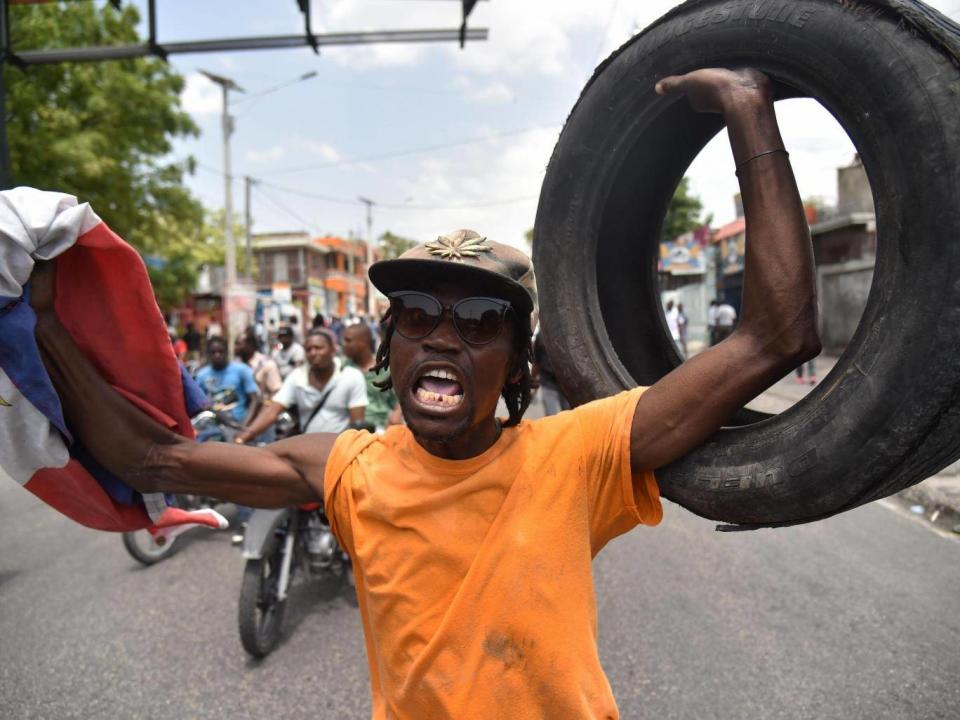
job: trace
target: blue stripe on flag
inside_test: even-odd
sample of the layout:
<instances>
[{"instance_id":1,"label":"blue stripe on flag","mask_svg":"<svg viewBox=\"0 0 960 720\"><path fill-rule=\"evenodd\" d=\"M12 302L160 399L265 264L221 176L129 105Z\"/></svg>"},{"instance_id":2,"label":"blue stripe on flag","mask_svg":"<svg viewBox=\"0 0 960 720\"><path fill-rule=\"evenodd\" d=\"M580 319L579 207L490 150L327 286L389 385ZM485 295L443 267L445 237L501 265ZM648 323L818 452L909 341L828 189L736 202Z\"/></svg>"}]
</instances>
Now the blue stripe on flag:
<instances>
[{"instance_id":1,"label":"blue stripe on flag","mask_svg":"<svg viewBox=\"0 0 960 720\"><path fill-rule=\"evenodd\" d=\"M0 366L28 401L54 424L69 442L71 437L65 423L61 404L42 361L35 337L36 314L29 304L29 285L24 288L24 297L18 300L0 297L0 337L4 338L0 345Z\"/></svg>"}]
</instances>

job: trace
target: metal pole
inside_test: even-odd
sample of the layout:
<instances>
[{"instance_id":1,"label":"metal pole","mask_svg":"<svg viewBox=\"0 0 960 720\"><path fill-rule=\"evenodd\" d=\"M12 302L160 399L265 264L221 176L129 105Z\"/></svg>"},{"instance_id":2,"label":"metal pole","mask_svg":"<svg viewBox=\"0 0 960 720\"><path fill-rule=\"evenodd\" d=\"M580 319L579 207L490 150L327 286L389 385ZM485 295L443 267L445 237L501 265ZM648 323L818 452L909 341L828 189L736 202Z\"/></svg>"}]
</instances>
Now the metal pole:
<instances>
[{"instance_id":1,"label":"metal pole","mask_svg":"<svg viewBox=\"0 0 960 720\"><path fill-rule=\"evenodd\" d=\"M366 227L365 254L365 259L367 271L365 280L366 286L366 314L371 317L375 315L375 311L373 297L373 285L369 278L369 268L372 263L372 246L373 242L372 231L372 208L374 201L360 196L359 200L366 205Z\"/></svg>"},{"instance_id":2,"label":"metal pole","mask_svg":"<svg viewBox=\"0 0 960 720\"><path fill-rule=\"evenodd\" d=\"M250 176L244 176L245 190L245 279L249 282L253 282L252 267L252 239L251 216L251 188L253 181Z\"/></svg>"},{"instance_id":3,"label":"metal pole","mask_svg":"<svg viewBox=\"0 0 960 720\"><path fill-rule=\"evenodd\" d=\"M232 120L229 114L228 105L228 87L224 84L221 85L222 93L222 121L224 166L225 196L224 230L225 244L226 284L231 289L236 283L236 269L235 242L232 223L233 217L231 161L230 146L230 137L232 133Z\"/></svg>"},{"instance_id":4,"label":"metal pole","mask_svg":"<svg viewBox=\"0 0 960 720\"><path fill-rule=\"evenodd\" d=\"M232 121L229 113L228 102L228 87L226 83L222 83L222 126L224 165L225 197L224 206L224 230L226 278L222 296L225 331L229 357L233 357L233 349L234 341L230 307L231 297L236 284L236 264L235 241L233 234L232 173L230 159L230 136L232 132Z\"/></svg>"},{"instance_id":5,"label":"metal pole","mask_svg":"<svg viewBox=\"0 0 960 720\"><path fill-rule=\"evenodd\" d=\"M348 318L356 312L356 297L354 281L355 279L355 264L354 251L355 241L351 232L351 236L348 240L348 253L347 257L348 269L348 295L347 316Z\"/></svg>"}]
</instances>

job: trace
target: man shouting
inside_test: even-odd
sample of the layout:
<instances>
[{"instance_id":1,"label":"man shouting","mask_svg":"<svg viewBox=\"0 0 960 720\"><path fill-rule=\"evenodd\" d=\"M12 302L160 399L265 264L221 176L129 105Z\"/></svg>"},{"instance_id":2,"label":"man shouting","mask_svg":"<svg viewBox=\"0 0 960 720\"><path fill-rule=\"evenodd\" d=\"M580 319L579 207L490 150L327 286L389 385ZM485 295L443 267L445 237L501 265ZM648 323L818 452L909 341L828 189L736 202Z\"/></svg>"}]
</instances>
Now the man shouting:
<instances>
[{"instance_id":1,"label":"man shouting","mask_svg":"<svg viewBox=\"0 0 960 720\"><path fill-rule=\"evenodd\" d=\"M618 713L597 653L597 620L590 561L608 541L639 524L656 525L662 514L654 471L702 443L742 405L818 350L811 246L799 196L775 120L769 80L757 72L710 69L660 81L658 93L685 93L696 110L724 114L741 183L748 237L741 323L727 339L685 363L647 390L639 388L534 422L522 420L528 402L531 319L537 305L533 269L526 255L468 230L456 231L370 268L371 281L391 300L376 370L387 369L407 423L380 436L358 431L300 436L262 448L188 442L152 422L110 389L78 351L53 314L50 272L35 275L33 302L39 316L37 335L72 429L101 464L142 491L196 493L256 506L285 506L322 499L337 536L352 556L369 663L374 718L612 718ZM499 420L494 413L502 395L510 416Z\"/></svg>"}]
</instances>

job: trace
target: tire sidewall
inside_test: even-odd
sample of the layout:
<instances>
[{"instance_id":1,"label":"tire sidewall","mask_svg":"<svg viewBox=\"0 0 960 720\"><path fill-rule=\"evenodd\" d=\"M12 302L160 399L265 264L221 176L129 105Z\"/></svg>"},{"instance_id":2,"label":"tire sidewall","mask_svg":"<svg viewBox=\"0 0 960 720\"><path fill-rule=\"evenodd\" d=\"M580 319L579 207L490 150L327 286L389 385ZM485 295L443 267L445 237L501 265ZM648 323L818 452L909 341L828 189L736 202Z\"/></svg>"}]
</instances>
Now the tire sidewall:
<instances>
[{"instance_id":1,"label":"tire sidewall","mask_svg":"<svg viewBox=\"0 0 960 720\"><path fill-rule=\"evenodd\" d=\"M959 338L955 237L943 235L960 227L957 206L958 171L953 144L960 133L956 110L957 72L942 54L898 26L889 12L858 13L831 2L812 0L697 3L623 46L591 81L568 120L548 168L538 211L534 244L545 336L565 390L578 403L608 395L661 377L679 359L671 355L659 305L654 265L658 236L649 226L639 239L607 231L610 213L628 215L654 195L665 205L690 160L709 139L702 118L683 119L703 136L665 149L664 116L679 113L682 99L657 97L652 89L659 78L707 66L753 66L816 96L844 126L862 155L877 203L878 247L875 279L861 325L833 374L808 399L785 413L752 426L726 430L658 476L665 495L704 515L734 522L765 522L786 512L791 520L828 514L911 480L950 453L942 447L923 447L923 435L947 433L939 424L960 383L950 352ZM643 341L629 346L630 370L607 329L621 322L612 312L647 323ZM599 265L638 279L630 290L603 288L610 275L583 271ZM638 176L643 193L633 198L625 185ZM642 162L659 156L660 179ZM829 482L856 474L858 482Z\"/></svg>"}]
</instances>

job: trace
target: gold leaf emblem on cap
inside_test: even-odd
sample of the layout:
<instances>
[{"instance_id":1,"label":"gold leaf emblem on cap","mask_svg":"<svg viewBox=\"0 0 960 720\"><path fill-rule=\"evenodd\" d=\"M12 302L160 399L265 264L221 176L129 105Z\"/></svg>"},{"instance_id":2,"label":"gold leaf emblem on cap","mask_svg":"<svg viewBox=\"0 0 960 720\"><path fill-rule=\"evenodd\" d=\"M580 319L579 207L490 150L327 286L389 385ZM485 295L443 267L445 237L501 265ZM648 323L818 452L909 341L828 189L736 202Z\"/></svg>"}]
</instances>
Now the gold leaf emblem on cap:
<instances>
[{"instance_id":1,"label":"gold leaf emblem on cap","mask_svg":"<svg viewBox=\"0 0 960 720\"><path fill-rule=\"evenodd\" d=\"M487 244L487 238L476 234L467 235L463 233L457 233L451 236L440 236L434 241L429 241L424 244L430 254L439 256L444 259L461 262L466 258L474 258L485 252L489 252L493 249Z\"/></svg>"}]
</instances>

